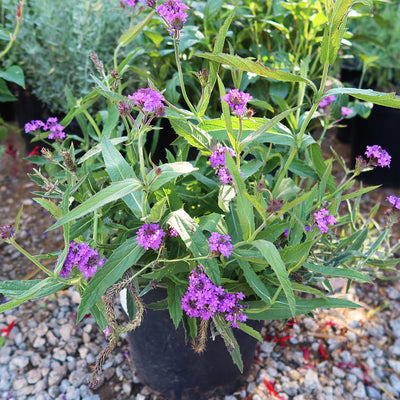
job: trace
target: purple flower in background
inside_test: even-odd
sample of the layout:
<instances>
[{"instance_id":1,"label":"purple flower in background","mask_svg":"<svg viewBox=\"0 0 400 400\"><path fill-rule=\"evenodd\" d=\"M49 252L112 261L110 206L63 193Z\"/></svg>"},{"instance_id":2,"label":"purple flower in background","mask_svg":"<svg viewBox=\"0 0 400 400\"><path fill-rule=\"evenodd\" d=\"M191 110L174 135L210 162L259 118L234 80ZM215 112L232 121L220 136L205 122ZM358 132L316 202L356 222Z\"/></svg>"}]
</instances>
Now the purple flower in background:
<instances>
[{"instance_id":1,"label":"purple flower in background","mask_svg":"<svg viewBox=\"0 0 400 400\"><path fill-rule=\"evenodd\" d=\"M149 88L143 88L128 96L128 97L132 102L133 105L138 107L143 113L151 113L158 117L161 117L165 115L165 107L163 103L165 99L159 92L153 89Z\"/></svg>"},{"instance_id":2,"label":"purple flower in background","mask_svg":"<svg viewBox=\"0 0 400 400\"><path fill-rule=\"evenodd\" d=\"M322 99L319 104L319 107L324 108L331 104L332 102L336 100L336 96L334 95L329 95Z\"/></svg>"},{"instance_id":3,"label":"purple flower in background","mask_svg":"<svg viewBox=\"0 0 400 400\"><path fill-rule=\"evenodd\" d=\"M227 92L225 96L221 98L221 100L226 101L234 114L241 115L239 116L243 115L246 109L246 103L252 99L253 98L250 94L243 92L239 92L239 90L237 89L232 89Z\"/></svg>"},{"instance_id":4,"label":"purple flower in background","mask_svg":"<svg viewBox=\"0 0 400 400\"><path fill-rule=\"evenodd\" d=\"M342 117L346 117L351 115L352 113L353 115L353 110L347 107L342 106L341 109L341 113Z\"/></svg>"},{"instance_id":5,"label":"purple flower in background","mask_svg":"<svg viewBox=\"0 0 400 400\"><path fill-rule=\"evenodd\" d=\"M0 239L9 239L13 237L15 233L15 231L11 223L0 228Z\"/></svg>"},{"instance_id":6,"label":"purple flower in background","mask_svg":"<svg viewBox=\"0 0 400 400\"><path fill-rule=\"evenodd\" d=\"M127 116L129 113L131 109L131 105L130 104L126 102L121 100L118 104L118 111L121 116Z\"/></svg>"},{"instance_id":7,"label":"purple flower in background","mask_svg":"<svg viewBox=\"0 0 400 400\"><path fill-rule=\"evenodd\" d=\"M89 278L94 276L98 269L102 268L107 259L99 257L97 250L93 250L87 243L82 243L70 242L69 249L68 253L63 266L60 272L60 277L68 278L74 267L75 267L82 273L85 278Z\"/></svg>"},{"instance_id":8,"label":"purple flower in background","mask_svg":"<svg viewBox=\"0 0 400 400\"><path fill-rule=\"evenodd\" d=\"M369 158L373 165L375 165L383 167L390 167L391 157L387 152L387 151L381 148L381 146L375 145L371 146L367 146L367 151L366 149L365 155Z\"/></svg>"},{"instance_id":9,"label":"purple flower in background","mask_svg":"<svg viewBox=\"0 0 400 400\"><path fill-rule=\"evenodd\" d=\"M45 125L42 121L38 120L33 120L27 123L26 122L24 129L25 129L25 133L34 132L45 126Z\"/></svg>"},{"instance_id":10,"label":"purple flower in background","mask_svg":"<svg viewBox=\"0 0 400 400\"><path fill-rule=\"evenodd\" d=\"M107 340L109 335L110 335L111 332L108 325L105 327L104 333L105 335L105 339Z\"/></svg>"},{"instance_id":11,"label":"purple flower in background","mask_svg":"<svg viewBox=\"0 0 400 400\"><path fill-rule=\"evenodd\" d=\"M400 198L399 198L395 196L391 195L386 198L386 202L387 201L395 208L399 210L400 210Z\"/></svg>"},{"instance_id":12,"label":"purple flower in background","mask_svg":"<svg viewBox=\"0 0 400 400\"><path fill-rule=\"evenodd\" d=\"M161 5L155 11L163 18L166 23L171 35L179 35L179 34L187 20L187 14L185 11L190 8L180 0L167 0Z\"/></svg>"},{"instance_id":13,"label":"purple flower in background","mask_svg":"<svg viewBox=\"0 0 400 400\"><path fill-rule=\"evenodd\" d=\"M151 248L155 250L159 249L163 237L166 233L160 228L159 224L145 224L137 231L137 243L143 247L147 250Z\"/></svg>"},{"instance_id":14,"label":"purple flower in background","mask_svg":"<svg viewBox=\"0 0 400 400\"><path fill-rule=\"evenodd\" d=\"M179 235L178 231L172 227L169 227L169 236L172 237L178 237Z\"/></svg>"},{"instance_id":15,"label":"purple flower in background","mask_svg":"<svg viewBox=\"0 0 400 400\"><path fill-rule=\"evenodd\" d=\"M138 0L123 0L124 3L129 6L133 8L134 6L135 8L136 4L140 1Z\"/></svg>"},{"instance_id":16,"label":"purple flower in background","mask_svg":"<svg viewBox=\"0 0 400 400\"><path fill-rule=\"evenodd\" d=\"M234 249L234 247L231 242L231 237L228 235L223 235L217 232L213 232L210 237L209 240L209 249L213 254L217 255L221 254L226 257L229 258L231 255Z\"/></svg>"},{"instance_id":17,"label":"purple flower in background","mask_svg":"<svg viewBox=\"0 0 400 400\"><path fill-rule=\"evenodd\" d=\"M220 312L225 314L225 319L229 322L232 327L239 327L237 321L245 322L247 319L247 315L243 313L244 306L238 302L244 299L244 294L240 292L232 293L228 293L220 286L217 287L205 274L202 266L199 266L192 270L189 276L189 285L187 290L182 299L182 308L189 317L199 317L204 320L208 320L213 317L216 312Z\"/></svg>"},{"instance_id":18,"label":"purple flower in background","mask_svg":"<svg viewBox=\"0 0 400 400\"><path fill-rule=\"evenodd\" d=\"M212 168L223 167L226 165L225 152L226 149L232 157L236 157L236 154L232 148L221 146L219 148L212 153L209 159Z\"/></svg>"},{"instance_id":19,"label":"purple flower in background","mask_svg":"<svg viewBox=\"0 0 400 400\"><path fill-rule=\"evenodd\" d=\"M314 213L314 217L319 228L322 234L327 233L329 229L328 226L332 226L336 224L338 222L337 221L334 216L331 215L327 209L321 208L319 211Z\"/></svg>"}]
</instances>

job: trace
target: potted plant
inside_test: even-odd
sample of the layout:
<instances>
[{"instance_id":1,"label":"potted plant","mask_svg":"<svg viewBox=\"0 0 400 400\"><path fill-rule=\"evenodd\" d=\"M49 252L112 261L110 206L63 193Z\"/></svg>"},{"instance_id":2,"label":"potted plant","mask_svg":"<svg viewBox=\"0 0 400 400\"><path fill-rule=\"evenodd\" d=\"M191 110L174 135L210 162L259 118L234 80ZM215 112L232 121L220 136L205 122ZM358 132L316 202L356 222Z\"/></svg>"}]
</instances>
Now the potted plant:
<instances>
[{"instance_id":1,"label":"potted plant","mask_svg":"<svg viewBox=\"0 0 400 400\"><path fill-rule=\"evenodd\" d=\"M207 61L206 71L199 71L198 82L202 95L197 103L187 94L178 43L185 36L185 24L191 9L179 0L168 0L160 4L147 0L150 14L120 38L119 45L128 44L154 17L163 22L173 45L185 107L174 105L150 79L147 86L131 92L123 83L126 60L121 61L114 72L107 74L99 58L93 57L97 72L95 89L73 107L61 123L53 118L44 121L36 120L26 125L26 133L45 140L54 139L53 147L34 159L39 166L30 177L41 187L34 199L58 220L48 230L63 227L65 248L57 253L34 255L27 253L18 241L18 220L1 228L1 239L17 248L44 274L41 280L0 282L0 291L10 300L0 306L2 312L30 299L46 296L74 284L82 297L76 317L79 322L89 311L108 338L108 344L98 357L89 384L96 386L105 360L111 353L121 333L132 331L133 358L138 370L143 359L159 369L168 367L167 386L160 388L152 373L137 372L146 383L169 398L184 398L194 393L200 398L235 390L242 380L229 374L215 374L205 356L198 356L201 385L193 375L194 369L177 361L184 344L212 356L214 349L213 339L224 343L239 372L247 371L248 361L244 362L238 343L240 331L255 339L262 339L251 321L283 320L309 313L318 308L359 307L355 303L332 295L331 277L343 277L350 281L371 282L382 275L379 266L395 264L388 240L390 229L377 230L373 221L376 207L366 219L357 213L361 196L375 188L352 189L356 177L367 168L386 168L390 163L389 153L371 143L352 171L334 154L345 175L340 183L331 174L333 159L324 161L320 146L308 132L310 121L319 116L318 110L324 98L345 94L366 101L374 101L393 107L400 107L400 97L368 90L345 88L325 89L330 66L334 63L351 3L339 0L326 7L326 23L321 48L322 76L318 86L308 79L305 70L300 74L268 68L251 59L223 52L225 39L236 12L235 6L222 24L211 52L197 53L197 57ZM246 72L277 81L296 82L300 87L297 105L270 118L258 117L248 105L252 96L236 87L226 89L219 75L226 66L233 71ZM154 164L144 145L158 118L167 118L178 136L174 153L168 152L166 163ZM78 144L65 134L64 127L77 115L86 118L91 127L90 134ZM86 109L97 97L107 99L108 107L96 121ZM208 118L206 111L213 91L217 91L222 112L219 118ZM122 298L129 316L129 322L120 322L115 315L115 299L126 288ZM389 195L393 220L400 207L400 199ZM144 330L146 336L134 342L149 319L154 318L160 323ZM165 314L173 329L180 327L177 338L166 331ZM45 258L54 258L54 267L44 266L40 261ZM187 160L190 147L197 149L195 160ZM314 93L310 103L305 95L304 85ZM172 353L175 357L162 361L162 355ZM208 367L213 375L203 378ZM290 127L281 123L286 118Z\"/></svg>"}]
</instances>

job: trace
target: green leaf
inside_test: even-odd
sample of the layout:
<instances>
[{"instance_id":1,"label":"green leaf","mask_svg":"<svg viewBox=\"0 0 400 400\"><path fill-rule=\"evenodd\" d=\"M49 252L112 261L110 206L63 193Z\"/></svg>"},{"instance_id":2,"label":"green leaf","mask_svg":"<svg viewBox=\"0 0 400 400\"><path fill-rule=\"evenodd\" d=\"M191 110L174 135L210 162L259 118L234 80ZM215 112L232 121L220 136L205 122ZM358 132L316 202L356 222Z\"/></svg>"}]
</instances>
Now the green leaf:
<instances>
[{"instance_id":1,"label":"green leaf","mask_svg":"<svg viewBox=\"0 0 400 400\"><path fill-rule=\"evenodd\" d=\"M243 371L243 363L240 351L239 346L233 334L232 329L221 315L214 314L213 319L214 324L224 341L228 351L231 356L233 361L237 366L242 373Z\"/></svg>"},{"instance_id":2,"label":"green leaf","mask_svg":"<svg viewBox=\"0 0 400 400\"><path fill-rule=\"evenodd\" d=\"M243 234L243 239L247 240L251 237L255 230L254 215L252 204L248 200L246 194L246 188L241 176L233 160L228 151L225 151L226 164L228 169L232 176L237 194L237 212Z\"/></svg>"},{"instance_id":3,"label":"green leaf","mask_svg":"<svg viewBox=\"0 0 400 400\"><path fill-rule=\"evenodd\" d=\"M237 322L237 325L238 323L240 329L244 332L258 340L258 341L263 342L263 338L260 333L248 325L242 322Z\"/></svg>"},{"instance_id":4,"label":"green leaf","mask_svg":"<svg viewBox=\"0 0 400 400\"><path fill-rule=\"evenodd\" d=\"M197 127L189 121L173 118L169 118L171 125L174 130L178 135L183 137L190 145L202 151L211 152L211 147L212 137L205 131Z\"/></svg>"},{"instance_id":5,"label":"green leaf","mask_svg":"<svg viewBox=\"0 0 400 400\"><path fill-rule=\"evenodd\" d=\"M252 143L270 129L283 119L290 115L292 113L299 108L299 106L285 111L279 114L270 120L265 124L242 140L239 147L243 150L247 145ZM288 141L290 143L275 143L278 144L289 144L295 147L296 143L293 137L289 136Z\"/></svg>"},{"instance_id":6,"label":"green leaf","mask_svg":"<svg viewBox=\"0 0 400 400\"><path fill-rule=\"evenodd\" d=\"M139 246L136 241L136 237L132 237L127 240L121 245L113 251L111 255L102 268L95 273L94 277L89 282L82 296L81 302L78 310L77 321L79 322L84 316L101 298L105 291L119 279L122 277L126 270L136 264L145 251L143 247Z\"/></svg>"},{"instance_id":7,"label":"green leaf","mask_svg":"<svg viewBox=\"0 0 400 400\"><path fill-rule=\"evenodd\" d=\"M309 152L315 169L318 175L322 180L328 168L323 158L321 149L319 144L315 143L309 146ZM336 191L336 186L332 175L327 176L327 184L328 190L332 193Z\"/></svg>"},{"instance_id":8,"label":"green leaf","mask_svg":"<svg viewBox=\"0 0 400 400\"><path fill-rule=\"evenodd\" d=\"M147 176L148 181L152 183L148 187L153 191L157 190L170 181L179 176L190 173L198 169L189 162L177 162L173 163L164 164L151 170Z\"/></svg>"},{"instance_id":9,"label":"green leaf","mask_svg":"<svg viewBox=\"0 0 400 400\"><path fill-rule=\"evenodd\" d=\"M104 136L101 143L102 152L105 164L105 168L110 177L113 182L120 181L130 178L137 179L135 172L125 159L109 140ZM132 211L134 215L139 219L142 215L142 205L144 193L141 191L137 191L122 198L122 199Z\"/></svg>"},{"instance_id":10,"label":"green leaf","mask_svg":"<svg viewBox=\"0 0 400 400\"><path fill-rule=\"evenodd\" d=\"M341 308L363 308L360 305L348 300L337 298L329 298L318 298L306 299L296 298L296 303L295 316L307 314L313 310L318 309ZM260 320L284 320L292 317L292 314L288 304L280 301L275 303L263 310L262 302L260 302L260 311L257 313L257 303L249 302L250 309L246 311L249 319Z\"/></svg>"},{"instance_id":11,"label":"green leaf","mask_svg":"<svg viewBox=\"0 0 400 400\"><path fill-rule=\"evenodd\" d=\"M280 283L288 301L288 304L293 317L295 316L295 311L296 303L295 299L289 278L288 273L280 255L274 244L270 242L263 240L256 240L250 243L250 244L258 249L260 253L263 257L269 264L275 273Z\"/></svg>"},{"instance_id":12,"label":"green leaf","mask_svg":"<svg viewBox=\"0 0 400 400\"><path fill-rule=\"evenodd\" d=\"M177 329L182 318L183 312L181 305L182 290L171 280L168 280L167 284L168 302L168 306L170 315L176 329Z\"/></svg>"},{"instance_id":13,"label":"green leaf","mask_svg":"<svg viewBox=\"0 0 400 400\"><path fill-rule=\"evenodd\" d=\"M266 304L270 304L271 296L268 290L264 284L252 268L250 263L239 258L238 257L237 261L240 267L243 271L247 282L249 285L260 298L266 302Z\"/></svg>"},{"instance_id":14,"label":"green leaf","mask_svg":"<svg viewBox=\"0 0 400 400\"><path fill-rule=\"evenodd\" d=\"M19 100L11 93L11 92L8 88L4 80L0 78L0 102L11 102Z\"/></svg>"},{"instance_id":15,"label":"green leaf","mask_svg":"<svg viewBox=\"0 0 400 400\"><path fill-rule=\"evenodd\" d=\"M310 250L315 241L309 241L303 242L299 244L290 246L286 246L282 251L281 249L280 255L283 261L286 265L299 262L302 258L310 253Z\"/></svg>"},{"instance_id":16,"label":"green leaf","mask_svg":"<svg viewBox=\"0 0 400 400\"><path fill-rule=\"evenodd\" d=\"M14 299L24 298L26 292L31 290L35 286L41 283L43 279L37 279L35 280L11 281L4 281L0 282L0 292L6 297L10 297ZM48 296L61 290L62 290L69 286L63 283L59 282L55 279L47 278L51 280L50 281L49 285L44 288L33 295L31 299L34 299Z\"/></svg>"},{"instance_id":17,"label":"green leaf","mask_svg":"<svg viewBox=\"0 0 400 400\"><path fill-rule=\"evenodd\" d=\"M121 47L125 47L127 45L136 38L152 19L155 12L153 9L141 22L137 24L133 24L131 28L122 35L118 42Z\"/></svg>"},{"instance_id":18,"label":"green leaf","mask_svg":"<svg viewBox=\"0 0 400 400\"><path fill-rule=\"evenodd\" d=\"M219 53L215 54L211 53L201 53L196 56L223 64L225 64L238 69L249 72L271 79L287 82L303 82L310 86L314 92L318 92L314 83L310 80L297 75L292 74L292 73L280 70L273 70L266 67L258 61L253 61L248 58L243 58L236 55L232 55L223 53Z\"/></svg>"},{"instance_id":19,"label":"green leaf","mask_svg":"<svg viewBox=\"0 0 400 400\"><path fill-rule=\"evenodd\" d=\"M2 78L7 81L15 83L25 89L25 83L23 70L18 66L12 66L8 68L7 67L6 71L1 71L0 69L0 78Z\"/></svg>"},{"instance_id":20,"label":"green leaf","mask_svg":"<svg viewBox=\"0 0 400 400\"><path fill-rule=\"evenodd\" d=\"M123 181L111 183L109 186L97 193L86 201L62 217L46 231L50 231L69 222L81 217L111 202L122 198L134 192L141 190L143 187L139 180L132 178L130 178Z\"/></svg>"},{"instance_id":21,"label":"green leaf","mask_svg":"<svg viewBox=\"0 0 400 400\"><path fill-rule=\"evenodd\" d=\"M355 279L360 281L372 283L371 279L365 274L344 267L340 268L338 267L334 267L322 266L308 263L304 263L304 267L313 272L319 273L325 276L341 277L351 279Z\"/></svg>"},{"instance_id":22,"label":"green leaf","mask_svg":"<svg viewBox=\"0 0 400 400\"><path fill-rule=\"evenodd\" d=\"M33 198L34 202L35 201L57 218L59 218L62 216L62 212L60 208L53 202L47 199L41 198Z\"/></svg>"},{"instance_id":23,"label":"green leaf","mask_svg":"<svg viewBox=\"0 0 400 400\"><path fill-rule=\"evenodd\" d=\"M102 152L102 145L103 144L99 143L97 145L93 147L79 159L78 164L81 164L92 157ZM124 142L128 140L128 138L126 137L120 137L118 138L114 138L109 140L114 146Z\"/></svg>"},{"instance_id":24,"label":"green leaf","mask_svg":"<svg viewBox=\"0 0 400 400\"><path fill-rule=\"evenodd\" d=\"M370 89L343 88L342 88L333 88L324 93L324 97L331 95L347 94L361 100L367 101L379 105L395 108L400 108L400 96L397 96L395 92L389 93L378 92Z\"/></svg>"},{"instance_id":25,"label":"green leaf","mask_svg":"<svg viewBox=\"0 0 400 400\"><path fill-rule=\"evenodd\" d=\"M218 198L218 206L225 212L229 212L229 207L230 203L235 197L235 190L233 186L231 185L226 185L224 184L220 186Z\"/></svg>"}]
</instances>

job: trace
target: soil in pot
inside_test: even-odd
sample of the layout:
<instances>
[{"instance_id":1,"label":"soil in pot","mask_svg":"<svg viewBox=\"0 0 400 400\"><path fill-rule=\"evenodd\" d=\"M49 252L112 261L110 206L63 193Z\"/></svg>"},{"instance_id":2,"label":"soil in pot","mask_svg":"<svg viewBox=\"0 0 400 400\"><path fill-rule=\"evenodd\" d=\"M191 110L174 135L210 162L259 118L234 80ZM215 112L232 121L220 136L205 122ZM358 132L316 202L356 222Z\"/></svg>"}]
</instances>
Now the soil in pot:
<instances>
[{"instance_id":1,"label":"soil in pot","mask_svg":"<svg viewBox=\"0 0 400 400\"><path fill-rule=\"evenodd\" d=\"M253 338L238 329L234 329L235 336L240 346L244 366L243 375L238 369L227 350L222 338L218 334L214 340L208 339L205 352L201 354L196 354L191 347L190 343L185 343L185 333L181 323L176 331L167 309L159 311L147 309L144 316L142 324L134 331L130 332L128 339L131 354L137 375L142 382L169 400L178 399L205 400L211 397L230 394L239 389L244 383L249 373L254 357L257 341ZM143 299L146 303L150 303L166 299L166 290L156 289L145 295ZM263 322L256 322L254 328L260 330Z\"/></svg>"}]
</instances>

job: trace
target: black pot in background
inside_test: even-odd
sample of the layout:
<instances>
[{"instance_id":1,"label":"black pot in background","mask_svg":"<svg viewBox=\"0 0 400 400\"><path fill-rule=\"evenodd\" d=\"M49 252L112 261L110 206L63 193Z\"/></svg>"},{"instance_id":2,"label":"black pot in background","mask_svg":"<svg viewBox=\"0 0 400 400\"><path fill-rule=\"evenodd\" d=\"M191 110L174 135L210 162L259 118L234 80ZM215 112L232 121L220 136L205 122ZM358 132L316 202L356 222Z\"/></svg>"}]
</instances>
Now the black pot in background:
<instances>
[{"instance_id":1,"label":"black pot in background","mask_svg":"<svg viewBox=\"0 0 400 400\"><path fill-rule=\"evenodd\" d=\"M400 122L400 110L376 105L375 104L368 119L364 119L358 116L351 120L350 127L350 131L352 150L352 162L354 163L357 156L362 155L365 157L366 146L379 145L392 156L390 168L386 167L376 167L374 170L362 173L359 178L363 183L372 184L380 184L391 187L400 187L400 136L399 132Z\"/></svg>"},{"instance_id":2,"label":"black pot in background","mask_svg":"<svg viewBox=\"0 0 400 400\"><path fill-rule=\"evenodd\" d=\"M181 324L176 331L169 314L168 310L156 311L147 308L141 326L129 333L128 338L131 356L137 375L142 382L160 394L168 400L179 399L186 400L206 400L213 396L231 394L244 384L254 357L257 341L253 338L239 330L234 328L235 336L240 346L244 365L243 375L234 364L219 334L213 342L210 338L207 342L206 351L200 355L195 353L192 349L190 343L186 344L184 329ZM156 289L145 295L143 300L147 303L158 301L166 298L166 291L162 289ZM260 330L263 322L257 322L254 328Z\"/></svg>"}]
</instances>

